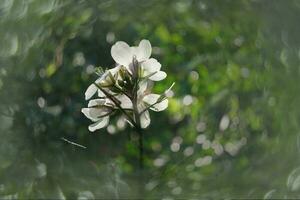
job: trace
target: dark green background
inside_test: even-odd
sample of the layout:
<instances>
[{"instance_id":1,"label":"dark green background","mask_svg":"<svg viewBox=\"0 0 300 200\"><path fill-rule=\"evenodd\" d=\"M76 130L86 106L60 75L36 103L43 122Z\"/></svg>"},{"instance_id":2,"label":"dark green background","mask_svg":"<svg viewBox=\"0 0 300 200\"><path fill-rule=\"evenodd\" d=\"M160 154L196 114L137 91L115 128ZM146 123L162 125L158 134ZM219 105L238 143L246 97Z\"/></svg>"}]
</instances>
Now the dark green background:
<instances>
[{"instance_id":1,"label":"dark green background","mask_svg":"<svg viewBox=\"0 0 300 200\"><path fill-rule=\"evenodd\" d=\"M164 0L101 0L1 0L0 6L0 198L7 198L130 198L138 197L141 177L146 180L146 189L142 196L149 198L169 199L184 198L188 199L209 198L300 198L299 140L300 60L300 2L296 0L279 1L263 0L188 0L184 1ZM112 67L114 62L110 55L110 49L114 42L121 40L134 46L143 38L150 40L153 47L153 57L162 62L162 68L168 75L166 79L156 84L153 91L161 92L176 81L167 111L151 114L152 123L145 133L146 165L144 172L139 172L137 143L134 137L130 142L126 136L133 130L128 126L124 129L117 125L117 117L112 118L109 133L105 128L91 134L86 127L91 123L79 110L88 104L84 99L84 91L96 78L92 67ZM204 134L209 141L217 141L225 151L219 156L212 148L203 148L197 141L198 134ZM207 166L199 166L199 158L210 155L213 161ZM62 138L84 145L86 149L64 142ZM174 152L174 143L180 146L179 152ZM192 98L191 104L185 105ZM185 154L192 151L192 155Z\"/></svg>"}]
</instances>

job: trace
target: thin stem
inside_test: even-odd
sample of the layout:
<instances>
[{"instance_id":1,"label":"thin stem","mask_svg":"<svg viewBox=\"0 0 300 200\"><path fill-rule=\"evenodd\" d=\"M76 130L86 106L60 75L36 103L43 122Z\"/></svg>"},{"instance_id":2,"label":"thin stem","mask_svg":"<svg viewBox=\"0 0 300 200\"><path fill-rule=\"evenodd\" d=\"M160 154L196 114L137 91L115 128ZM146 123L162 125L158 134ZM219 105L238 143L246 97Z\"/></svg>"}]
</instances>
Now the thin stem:
<instances>
[{"instance_id":1,"label":"thin stem","mask_svg":"<svg viewBox=\"0 0 300 200\"><path fill-rule=\"evenodd\" d=\"M126 96L130 99L132 98L124 91L120 88L118 86L114 85L115 90L116 89L120 92Z\"/></svg>"},{"instance_id":2,"label":"thin stem","mask_svg":"<svg viewBox=\"0 0 300 200\"><path fill-rule=\"evenodd\" d=\"M135 128L139 138L138 140L139 156L140 178L139 176L139 180L140 181L139 188L139 198L141 198L144 194L144 187L145 181L143 172L144 166L144 151L143 136L143 132L141 126L140 115L138 107L139 99L138 93L140 78L139 80L140 74L140 70L139 64L134 56L133 61L133 69L135 70L133 73L133 81L134 85L133 86L132 93L133 113L135 122L137 126Z\"/></svg>"},{"instance_id":3,"label":"thin stem","mask_svg":"<svg viewBox=\"0 0 300 200\"><path fill-rule=\"evenodd\" d=\"M139 64L134 56L133 61L133 69L135 70L134 83L133 89L132 92L132 97L134 119L137 126L135 127L139 137L138 143L139 151L139 164L141 171L144 167L144 153L143 136L143 132L141 128L140 115L138 107L138 89L140 80L139 79L140 75Z\"/></svg>"},{"instance_id":4,"label":"thin stem","mask_svg":"<svg viewBox=\"0 0 300 200\"><path fill-rule=\"evenodd\" d=\"M140 152L140 168L143 169L144 167L144 158L143 154L144 156L144 152L143 137L143 131L140 130L140 135L139 140L140 148L139 146Z\"/></svg>"},{"instance_id":5,"label":"thin stem","mask_svg":"<svg viewBox=\"0 0 300 200\"><path fill-rule=\"evenodd\" d=\"M61 137L62 140L66 142L75 146L82 147L80 148L86 149L87 147L79 144L71 141L63 137Z\"/></svg>"},{"instance_id":6,"label":"thin stem","mask_svg":"<svg viewBox=\"0 0 300 200\"><path fill-rule=\"evenodd\" d=\"M141 128L136 128L136 130L139 136L139 163L140 169L143 169L144 167L144 152L143 137L143 132Z\"/></svg>"},{"instance_id":7,"label":"thin stem","mask_svg":"<svg viewBox=\"0 0 300 200\"><path fill-rule=\"evenodd\" d=\"M133 102L134 110L134 118L137 125L135 128L137 133L138 133L139 141L138 139L139 143L139 163L140 169L143 169L144 167L144 154L143 137L143 132L141 128L140 121L140 115L138 111L137 104L137 100L135 97Z\"/></svg>"}]
</instances>

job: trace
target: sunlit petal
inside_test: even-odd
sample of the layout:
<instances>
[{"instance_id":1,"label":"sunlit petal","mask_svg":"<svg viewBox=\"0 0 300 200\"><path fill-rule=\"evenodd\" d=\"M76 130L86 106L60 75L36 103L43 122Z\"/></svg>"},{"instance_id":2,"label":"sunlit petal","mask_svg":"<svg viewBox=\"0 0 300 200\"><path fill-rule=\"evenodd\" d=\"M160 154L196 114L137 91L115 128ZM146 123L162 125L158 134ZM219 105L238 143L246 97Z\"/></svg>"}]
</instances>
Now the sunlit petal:
<instances>
[{"instance_id":1,"label":"sunlit petal","mask_svg":"<svg viewBox=\"0 0 300 200\"><path fill-rule=\"evenodd\" d=\"M152 110L157 112L165 110L168 106L168 99L166 99L162 101L161 102L154 105L150 108Z\"/></svg>"},{"instance_id":2,"label":"sunlit petal","mask_svg":"<svg viewBox=\"0 0 300 200\"><path fill-rule=\"evenodd\" d=\"M133 107L132 101L125 95L119 95L116 97L121 103L121 107L124 109L132 109Z\"/></svg>"},{"instance_id":3,"label":"sunlit petal","mask_svg":"<svg viewBox=\"0 0 300 200\"><path fill-rule=\"evenodd\" d=\"M132 53L131 49L127 43L120 41L118 41L112 46L111 51L111 55L117 64L124 65L125 67L129 66L129 65L132 61L133 56Z\"/></svg>"},{"instance_id":4,"label":"sunlit petal","mask_svg":"<svg viewBox=\"0 0 300 200\"><path fill-rule=\"evenodd\" d=\"M147 81L143 81L139 83L139 87L138 92L137 92L139 96L143 94L144 94L144 93L147 89L148 84Z\"/></svg>"},{"instance_id":5,"label":"sunlit petal","mask_svg":"<svg viewBox=\"0 0 300 200\"><path fill-rule=\"evenodd\" d=\"M143 51L141 59L145 60L149 58L150 58L152 50L151 44L149 40L142 40L139 45L139 48L142 53Z\"/></svg>"},{"instance_id":6,"label":"sunlit petal","mask_svg":"<svg viewBox=\"0 0 300 200\"><path fill-rule=\"evenodd\" d=\"M138 59L142 56L140 56L141 53L138 47L134 46L133 46L131 47L130 47L132 55L133 56L135 56L138 61L143 61Z\"/></svg>"},{"instance_id":7,"label":"sunlit petal","mask_svg":"<svg viewBox=\"0 0 300 200\"><path fill-rule=\"evenodd\" d=\"M144 102L150 105L151 105L157 102L157 101L160 96L161 95L155 94L147 94L149 95L145 95L143 99Z\"/></svg>"},{"instance_id":8,"label":"sunlit petal","mask_svg":"<svg viewBox=\"0 0 300 200\"><path fill-rule=\"evenodd\" d=\"M149 111L146 111L142 113L140 117L141 128L146 128L150 125L151 119L150 121L150 116Z\"/></svg>"},{"instance_id":9,"label":"sunlit petal","mask_svg":"<svg viewBox=\"0 0 300 200\"><path fill-rule=\"evenodd\" d=\"M138 46L140 52L141 52L139 59L144 60L145 60L150 58L152 49L150 41L144 39L140 41L139 46L139 48Z\"/></svg>"},{"instance_id":10,"label":"sunlit petal","mask_svg":"<svg viewBox=\"0 0 300 200\"><path fill-rule=\"evenodd\" d=\"M146 60L150 58L152 49L151 44L148 40L141 40L138 47L131 47L132 53L132 54L136 56L137 60L140 62Z\"/></svg>"},{"instance_id":11,"label":"sunlit petal","mask_svg":"<svg viewBox=\"0 0 300 200\"><path fill-rule=\"evenodd\" d=\"M141 64L143 71L143 77L144 77L155 72L159 71L161 67L161 65L156 59L152 58L147 60Z\"/></svg>"},{"instance_id":12,"label":"sunlit petal","mask_svg":"<svg viewBox=\"0 0 300 200\"><path fill-rule=\"evenodd\" d=\"M165 79L167 75L166 73L162 71L159 71L157 72L153 75L149 77L150 80L155 81L159 81Z\"/></svg>"}]
</instances>

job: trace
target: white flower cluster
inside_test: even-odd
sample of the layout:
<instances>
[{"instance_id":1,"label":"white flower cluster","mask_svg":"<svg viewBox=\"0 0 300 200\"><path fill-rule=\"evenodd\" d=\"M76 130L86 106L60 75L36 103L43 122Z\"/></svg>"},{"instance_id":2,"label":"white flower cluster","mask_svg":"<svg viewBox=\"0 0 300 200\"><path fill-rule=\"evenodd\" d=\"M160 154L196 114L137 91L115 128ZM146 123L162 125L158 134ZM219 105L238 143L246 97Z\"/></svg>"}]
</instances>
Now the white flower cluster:
<instances>
[{"instance_id":1,"label":"white flower cluster","mask_svg":"<svg viewBox=\"0 0 300 200\"><path fill-rule=\"evenodd\" d=\"M137 128L145 128L149 126L150 120L149 109L156 111L162 111L168 107L168 99L166 98L166 94L174 84L161 95L157 94L153 94L150 92L152 83L150 82L163 80L167 75L165 72L161 71L161 65L155 58L150 58L152 49L150 42L147 40L142 40L139 45L130 47L127 43L120 41L114 44L111 49L111 54L116 63L116 67L105 71L104 73L101 73L99 78L92 84L88 88L85 93L86 100L89 100L88 108L82 108L82 113L94 123L89 126L89 130L93 132L108 125L110 115L118 111L119 111L125 116L128 123ZM97 94L97 98L90 100L90 99Z\"/></svg>"}]
</instances>

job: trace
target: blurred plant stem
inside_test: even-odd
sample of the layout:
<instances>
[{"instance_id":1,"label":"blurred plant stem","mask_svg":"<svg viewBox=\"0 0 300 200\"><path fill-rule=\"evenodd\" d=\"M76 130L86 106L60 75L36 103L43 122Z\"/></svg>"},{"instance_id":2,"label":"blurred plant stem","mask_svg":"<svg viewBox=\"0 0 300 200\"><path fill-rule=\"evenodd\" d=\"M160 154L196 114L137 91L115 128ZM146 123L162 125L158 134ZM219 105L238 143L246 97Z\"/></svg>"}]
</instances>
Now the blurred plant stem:
<instances>
[{"instance_id":1,"label":"blurred plant stem","mask_svg":"<svg viewBox=\"0 0 300 200\"><path fill-rule=\"evenodd\" d=\"M143 132L141 128L138 127L137 126L136 131L138 134L139 140L138 138L139 157L139 164L140 170L143 170L144 168L144 152L143 137Z\"/></svg>"},{"instance_id":2,"label":"blurred plant stem","mask_svg":"<svg viewBox=\"0 0 300 200\"><path fill-rule=\"evenodd\" d=\"M139 184L138 189L138 199L142 199L142 198L144 194L145 177L144 176L144 154L143 137L143 130L139 127L135 127L136 132L138 135L138 139L139 157L139 163L138 180Z\"/></svg>"},{"instance_id":3,"label":"blurred plant stem","mask_svg":"<svg viewBox=\"0 0 300 200\"><path fill-rule=\"evenodd\" d=\"M135 127L134 125L137 135L138 133L138 138L139 158L139 188L138 186L139 197L137 198L142 198L144 194L144 187L145 181L143 169L144 169L144 152L143 135L143 131L141 127L141 122L140 118L141 114L139 111L138 106L138 93L140 78L139 80L138 76L140 72L139 69L139 65L135 57L133 59L133 65L134 71L135 73L133 74L134 78L134 84L132 92L133 114L134 115Z\"/></svg>"},{"instance_id":4,"label":"blurred plant stem","mask_svg":"<svg viewBox=\"0 0 300 200\"><path fill-rule=\"evenodd\" d=\"M134 84L132 92L132 96L133 110L134 114L135 128L139 138L138 142L139 144L139 166L141 171L143 170L144 166L144 160L143 155L144 151L143 142L143 130L142 132L140 117L141 113L139 112L138 105L138 93L140 78L139 80L140 69L138 61L137 62L136 57L133 57L133 62L132 60L134 72L133 74L134 80Z\"/></svg>"},{"instance_id":5,"label":"blurred plant stem","mask_svg":"<svg viewBox=\"0 0 300 200\"><path fill-rule=\"evenodd\" d=\"M138 135L139 140L138 138L139 157L139 166L141 170L144 168L144 160L143 156L144 152L143 139L143 131L141 127L140 120L140 115L138 111L137 104L137 96L135 95L133 99L134 116L135 124L135 129ZM135 93L137 93L136 91Z\"/></svg>"}]
</instances>

